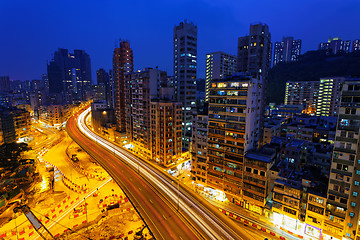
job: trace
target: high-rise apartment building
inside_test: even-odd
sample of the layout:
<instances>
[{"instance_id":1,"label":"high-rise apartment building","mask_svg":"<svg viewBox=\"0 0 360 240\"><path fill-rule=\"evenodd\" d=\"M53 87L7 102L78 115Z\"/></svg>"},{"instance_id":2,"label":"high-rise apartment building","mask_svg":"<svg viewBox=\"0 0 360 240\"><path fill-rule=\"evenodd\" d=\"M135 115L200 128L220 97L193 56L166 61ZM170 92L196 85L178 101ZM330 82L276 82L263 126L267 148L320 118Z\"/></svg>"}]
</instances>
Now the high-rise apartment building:
<instances>
[{"instance_id":1,"label":"high-rise apartment building","mask_svg":"<svg viewBox=\"0 0 360 240\"><path fill-rule=\"evenodd\" d=\"M167 83L168 87L173 87L174 89L174 78L175 80L174 76L167 76Z\"/></svg>"},{"instance_id":2,"label":"high-rise apartment building","mask_svg":"<svg viewBox=\"0 0 360 240\"><path fill-rule=\"evenodd\" d=\"M109 75L104 69L100 68L101 69L97 70L97 87L100 88L104 88L104 99L105 99L108 106L110 107L111 105L111 92L110 79Z\"/></svg>"},{"instance_id":3,"label":"high-rise apartment building","mask_svg":"<svg viewBox=\"0 0 360 240\"><path fill-rule=\"evenodd\" d=\"M202 184L206 184L207 178L207 154L208 132L208 103L203 103L202 105L197 107L194 113L193 122L192 138L191 151L191 158L192 162L191 166L192 178L194 181Z\"/></svg>"},{"instance_id":4,"label":"high-rise apartment building","mask_svg":"<svg viewBox=\"0 0 360 240\"><path fill-rule=\"evenodd\" d=\"M50 93L62 93L64 101L64 103L73 103L81 101L86 100L87 97L86 92L91 89L92 82L91 71L91 67L90 56L83 50L74 50L73 54L68 51L68 49L58 49L54 54L53 59L48 63L47 67L47 71L49 82L49 87Z\"/></svg>"},{"instance_id":5,"label":"high-rise apartment building","mask_svg":"<svg viewBox=\"0 0 360 240\"><path fill-rule=\"evenodd\" d=\"M268 25L263 23L256 24L251 24L249 34L248 36L240 37L238 40L238 54L237 56L238 72L250 72L252 76L256 77L261 76L261 87L265 89L267 88L268 72L270 67L271 57L271 36ZM260 119L260 125L263 125L264 120L265 104L265 91L261 90L259 93L263 95L260 97L262 105L259 105L261 114ZM260 135L262 135L263 131L260 131Z\"/></svg>"},{"instance_id":6,"label":"high-rise apartment building","mask_svg":"<svg viewBox=\"0 0 360 240\"><path fill-rule=\"evenodd\" d=\"M167 76L166 72L157 69L147 68L144 70L125 75L125 105L126 103L125 110L126 110L124 118L126 119L126 136L135 146L136 150L146 158L150 160L152 156L150 138L151 123L150 119L151 103L151 99L158 99L160 95L160 89L162 86L166 86L167 80Z\"/></svg>"},{"instance_id":7,"label":"high-rise apartment building","mask_svg":"<svg viewBox=\"0 0 360 240\"><path fill-rule=\"evenodd\" d=\"M30 90L32 93L38 90L43 89L44 89L44 81L36 79L32 80L31 79L30 86Z\"/></svg>"},{"instance_id":8,"label":"high-rise apartment building","mask_svg":"<svg viewBox=\"0 0 360 240\"><path fill-rule=\"evenodd\" d=\"M192 108L194 108L196 104L196 85L197 61L197 27L192 23L185 21L174 27L173 37L174 55L173 61L174 71L174 84L176 101L182 103L183 111L183 120L182 124L183 132L183 148L188 149L190 144L192 124Z\"/></svg>"},{"instance_id":9,"label":"high-rise apartment building","mask_svg":"<svg viewBox=\"0 0 360 240\"><path fill-rule=\"evenodd\" d=\"M160 96L160 98L151 100L151 107L150 118L151 124L150 133L151 159L156 162L163 166L167 167L176 162L181 157L182 151L182 108L181 103L175 102L168 98L164 98ZM173 88L170 88L172 93L173 95Z\"/></svg>"},{"instance_id":10,"label":"high-rise apartment building","mask_svg":"<svg viewBox=\"0 0 360 240\"><path fill-rule=\"evenodd\" d=\"M352 52L357 51L359 51L360 49L360 39L357 39L353 41L352 46Z\"/></svg>"},{"instance_id":11,"label":"high-rise apartment building","mask_svg":"<svg viewBox=\"0 0 360 240\"><path fill-rule=\"evenodd\" d=\"M237 203L244 206L243 207L251 211L259 214L263 214L267 204L272 196L271 191L272 189L270 177L270 169L273 165L275 163L277 155L275 149L263 147L257 150L251 150L246 153L244 159L243 183L242 192L242 197L243 203L239 202Z\"/></svg>"},{"instance_id":12,"label":"high-rise apartment building","mask_svg":"<svg viewBox=\"0 0 360 240\"><path fill-rule=\"evenodd\" d=\"M18 141L22 139L22 138L26 138L30 137L31 127L31 120L30 113L24 109L20 109L12 107L8 108L0 108L0 122L1 124L0 129L2 137L2 141L5 143L10 143Z\"/></svg>"},{"instance_id":13,"label":"high-rise apartment building","mask_svg":"<svg viewBox=\"0 0 360 240\"><path fill-rule=\"evenodd\" d=\"M9 76L0 76L0 92L7 92L11 90L10 84L10 80Z\"/></svg>"},{"instance_id":14,"label":"high-rise apartment building","mask_svg":"<svg viewBox=\"0 0 360 240\"><path fill-rule=\"evenodd\" d=\"M116 127L117 131L124 133L126 131L125 104L125 74L133 72L133 52L128 41L122 40L119 47L114 49L113 60L113 75L112 75L115 88L114 87L115 97L115 105Z\"/></svg>"},{"instance_id":15,"label":"high-rise apartment building","mask_svg":"<svg viewBox=\"0 0 360 240\"><path fill-rule=\"evenodd\" d=\"M42 74L42 80L44 85L44 89L46 93L49 93L49 80L47 74Z\"/></svg>"},{"instance_id":16,"label":"high-rise apartment building","mask_svg":"<svg viewBox=\"0 0 360 240\"><path fill-rule=\"evenodd\" d=\"M316 115L319 116L337 116L339 112L340 101L342 85L345 79L344 77L333 77L331 78L322 78L321 77L319 86L318 97L316 105Z\"/></svg>"},{"instance_id":17,"label":"high-rise apartment building","mask_svg":"<svg viewBox=\"0 0 360 240\"><path fill-rule=\"evenodd\" d=\"M97 70L96 75L97 73L97 84L100 84L101 83L105 85L106 84L109 82L109 75L104 69L100 68L101 69Z\"/></svg>"},{"instance_id":18,"label":"high-rise apartment building","mask_svg":"<svg viewBox=\"0 0 360 240\"><path fill-rule=\"evenodd\" d=\"M208 141L207 154L208 158L207 162L208 166L207 171L207 184L211 187L224 191L230 201L240 203L242 198L244 155L248 150L255 148L260 140L261 123L260 119L263 113L261 111L262 99L263 84L261 76L253 77L249 75L238 75L215 81L210 85L209 106Z\"/></svg>"},{"instance_id":19,"label":"high-rise apartment building","mask_svg":"<svg viewBox=\"0 0 360 240\"><path fill-rule=\"evenodd\" d=\"M274 66L280 62L290 62L297 61L299 56L301 53L301 41L300 39L296 40L295 41L293 37L283 37L283 40L280 42L275 42L274 47L274 57L273 62Z\"/></svg>"},{"instance_id":20,"label":"high-rise apartment building","mask_svg":"<svg viewBox=\"0 0 360 240\"><path fill-rule=\"evenodd\" d=\"M111 68L109 71L109 81L110 91L109 89L110 97L110 108L114 109L115 107L115 86L113 76L113 71Z\"/></svg>"},{"instance_id":21,"label":"high-rise apartment building","mask_svg":"<svg viewBox=\"0 0 360 240\"><path fill-rule=\"evenodd\" d=\"M209 95L209 87L211 83L212 79L222 79L227 76L231 76L235 71L236 73L237 64L237 60L236 56L222 52L214 52L212 53L206 54L206 70L205 79L206 83L205 96L205 101L208 101Z\"/></svg>"},{"instance_id":22,"label":"high-rise apartment building","mask_svg":"<svg viewBox=\"0 0 360 240\"><path fill-rule=\"evenodd\" d=\"M324 50L328 51L328 53L336 54L340 51L347 53L351 52L350 51L351 40L341 40L341 38L333 38L329 37L328 42L322 43L319 44L319 50Z\"/></svg>"},{"instance_id":23,"label":"high-rise apartment building","mask_svg":"<svg viewBox=\"0 0 360 240\"><path fill-rule=\"evenodd\" d=\"M39 109L39 108L47 103L47 98L46 91L43 89L39 90L37 90L30 94L30 104L33 111L35 111Z\"/></svg>"},{"instance_id":24,"label":"high-rise apartment building","mask_svg":"<svg viewBox=\"0 0 360 240\"><path fill-rule=\"evenodd\" d=\"M360 235L359 227L360 213L360 147L359 143L360 131L360 79L349 79L344 82L341 97L341 105L339 110L337 130L329 180L326 214L327 217L324 223L324 227L323 232L335 239L359 239Z\"/></svg>"},{"instance_id":25,"label":"high-rise apartment building","mask_svg":"<svg viewBox=\"0 0 360 240\"><path fill-rule=\"evenodd\" d=\"M49 85L49 93L52 94L60 94L64 92L63 73L63 72L56 62L51 60L47 66L47 73Z\"/></svg>"},{"instance_id":26,"label":"high-rise apartment building","mask_svg":"<svg viewBox=\"0 0 360 240\"><path fill-rule=\"evenodd\" d=\"M250 72L253 74L260 74L263 78L263 80L266 80L269 68L270 68L271 54L271 36L268 25L261 23L256 24L250 24L250 31L248 36L239 37L238 42L237 68L238 72Z\"/></svg>"},{"instance_id":27,"label":"high-rise apartment building","mask_svg":"<svg viewBox=\"0 0 360 240\"><path fill-rule=\"evenodd\" d=\"M311 108L315 109L316 107L317 100L320 82L318 81L299 81L301 82L293 81L288 81L287 83L286 81L285 97L284 104L287 105L304 105L308 108Z\"/></svg>"}]
</instances>

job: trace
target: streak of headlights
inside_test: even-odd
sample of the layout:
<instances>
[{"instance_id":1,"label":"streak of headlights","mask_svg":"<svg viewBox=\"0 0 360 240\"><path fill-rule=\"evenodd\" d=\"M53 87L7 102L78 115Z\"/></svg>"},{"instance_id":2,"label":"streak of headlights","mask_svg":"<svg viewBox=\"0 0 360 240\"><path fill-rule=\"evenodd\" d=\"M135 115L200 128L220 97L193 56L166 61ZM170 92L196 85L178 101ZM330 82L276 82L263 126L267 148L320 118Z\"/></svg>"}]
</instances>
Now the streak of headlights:
<instances>
[{"instance_id":1,"label":"streak of headlights","mask_svg":"<svg viewBox=\"0 0 360 240\"><path fill-rule=\"evenodd\" d=\"M136 169L140 165L140 170L153 184L157 186L165 192L169 198L171 198L174 202L178 201L177 196L177 189L168 181L162 177L140 161L131 156L127 156L123 154L124 150L113 144L98 136L89 129L88 128L85 123L85 119L86 115L90 112L90 108L89 108L80 114L77 120L77 124L80 130L89 138L101 145L105 148L117 155L128 163ZM225 230L206 213L201 209L185 195L181 193L182 198L186 200L186 202L199 211L202 216L206 216L207 220L211 222L212 228L197 214L180 199L180 208L191 217L193 221L197 222L199 227L212 239L221 239L221 237L214 231L214 227L221 231L228 239L235 239L228 234L226 230ZM154 174L157 178L153 177Z\"/></svg>"}]
</instances>

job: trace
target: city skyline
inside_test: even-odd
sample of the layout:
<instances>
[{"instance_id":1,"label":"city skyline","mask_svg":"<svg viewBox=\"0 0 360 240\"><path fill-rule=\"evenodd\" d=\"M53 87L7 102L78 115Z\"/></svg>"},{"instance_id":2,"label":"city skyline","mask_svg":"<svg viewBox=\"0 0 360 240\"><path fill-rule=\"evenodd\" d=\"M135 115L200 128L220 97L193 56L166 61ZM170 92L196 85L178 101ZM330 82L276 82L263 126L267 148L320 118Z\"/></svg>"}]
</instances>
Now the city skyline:
<instances>
[{"instance_id":1,"label":"city skyline","mask_svg":"<svg viewBox=\"0 0 360 240\"><path fill-rule=\"evenodd\" d=\"M303 41L302 53L311 50L316 50L319 43L325 41L329 37L339 37L343 39L355 40L360 37L351 29L356 29L356 22L352 20L359 9L359 5L354 5L355 1L340 2L335 5L329 4L325 6L319 2L308 2L292 5L299 13L304 12L313 17L308 19L292 18L292 14L282 11L288 6L277 3L269 3L263 2L264 7L258 11L252 11L256 6L237 4L231 1L219 3L208 1L196 2L192 3L193 9L187 9L187 1L172 3L161 1L154 2L151 6L145 2L128 3L129 12L125 11L119 19L127 23L122 25L120 21L115 21L118 17L116 10L119 6L113 2L89 4L85 6L81 3L72 3L72 8L83 8L85 12L70 15L70 20L62 19L67 4L51 4L40 1L31 5L15 3L0 3L3 13L0 17L1 29L9 34L0 40L0 49L2 53L0 60L0 75L9 75L12 80L23 80L40 79L41 75L46 72L46 63L51 60L51 54L59 48L65 48L71 50L82 49L89 53L93 65L92 75L95 80L96 70L100 68L110 69L112 53L115 44L119 38L128 39L133 47L134 53L135 70L157 66L171 75L172 69L172 30L174 26L185 19L192 22L199 27L198 54L199 58L198 67L198 77L204 78L206 52L221 51L236 55L237 38L248 33L248 24L260 21L268 25L272 34L272 42L279 41L285 36L292 36ZM132 9L136 9L136 13L141 13L142 18L136 19L132 16ZM19 31L25 36L30 36L24 45L24 39L17 36ZM343 18L341 22L330 17L335 14ZM238 14L242 7L247 7L248 11ZM147 41L143 41L145 35L153 35ZM158 44L162 48L152 48L153 44ZM95 12L99 18L93 18ZM32 55L32 61L27 60ZM68 34L61 34L64 30ZM342 22L348 22L346 26ZM289 19L284 23L285 18Z\"/></svg>"},{"instance_id":2,"label":"city skyline","mask_svg":"<svg viewBox=\"0 0 360 240\"><path fill-rule=\"evenodd\" d=\"M0 98L0 239L104 239L209 239L360 240L360 35L355 19L360 8L359 0L331 1L318 0L298 2L281 0L275 1L241 2L233 0L123 1L38 1L31 3L19 0L0 4Z\"/></svg>"}]
</instances>

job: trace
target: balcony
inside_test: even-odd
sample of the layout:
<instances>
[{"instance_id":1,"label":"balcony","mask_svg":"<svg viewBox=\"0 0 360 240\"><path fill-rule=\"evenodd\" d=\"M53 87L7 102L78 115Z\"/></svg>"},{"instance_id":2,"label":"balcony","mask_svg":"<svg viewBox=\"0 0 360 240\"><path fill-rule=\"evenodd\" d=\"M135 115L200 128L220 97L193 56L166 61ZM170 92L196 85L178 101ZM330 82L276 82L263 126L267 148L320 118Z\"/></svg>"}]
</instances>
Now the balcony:
<instances>
[{"instance_id":1,"label":"balcony","mask_svg":"<svg viewBox=\"0 0 360 240\"><path fill-rule=\"evenodd\" d=\"M339 141L354 143L357 143L357 138L351 138L336 136L336 139L334 140Z\"/></svg>"},{"instance_id":2,"label":"balcony","mask_svg":"<svg viewBox=\"0 0 360 240\"><path fill-rule=\"evenodd\" d=\"M331 169L332 174L333 173L342 174L340 175L350 176L351 178L352 174L353 173L349 172L336 169Z\"/></svg>"},{"instance_id":3,"label":"balcony","mask_svg":"<svg viewBox=\"0 0 360 240\"><path fill-rule=\"evenodd\" d=\"M347 204L343 204L335 201L333 200L327 199L327 204L331 204L332 206L336 206L341 207L345 209L347 209Z\"/></svg>"},{"instance_id":4,"label":"balcony","mask_svg":"<svg viewBox=\"0 0 360 240\"><path fill-rule=\"evenodd\" d=\"M344 198L348 199L349 197L349 195L344 193L340 193L340 192L329 189L328 192L330 194ZM336 202L336 205L341 206L342 206L342 204L334 201L335 204Z\"/></svg>"},{"instance_id":5,"label":"balcony","mask_svg":"<svg viewBox=\"0 0 360 240\"><path fill-rule=\"evenodd\" d=\"M348 153L352 154L356 154L356 150L355 150L344 148L335 147L334 150L335 151Z\"/></svg>"}]
</instances>

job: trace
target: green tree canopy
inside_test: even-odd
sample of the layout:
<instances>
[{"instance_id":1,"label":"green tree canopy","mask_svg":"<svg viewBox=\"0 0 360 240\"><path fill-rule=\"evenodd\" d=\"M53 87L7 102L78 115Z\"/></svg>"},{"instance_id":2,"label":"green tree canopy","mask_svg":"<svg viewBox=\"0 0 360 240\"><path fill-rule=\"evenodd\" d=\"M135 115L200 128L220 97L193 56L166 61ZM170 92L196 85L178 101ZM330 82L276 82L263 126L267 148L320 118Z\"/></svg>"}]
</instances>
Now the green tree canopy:
<instances>
[{"instance_id":1,"label":"green tree canopy","mask_svg":"<svg viewBox=\"0 0 360 240\"><path fill-rule=\"evenodd\" d=\"M279 63L269 71L269 83L267 89L268 102L274 102L278 104L282 103L284 101L286 81L318 81L324 77L334 77L338 76L351 77L360 77L360 51L356 51L351 53L339 53L335 55L330 55L323 51L309 51L302 55L298 62L283 63Z\"/></svg>"}]
</instances>

